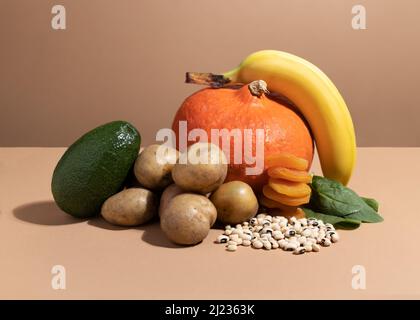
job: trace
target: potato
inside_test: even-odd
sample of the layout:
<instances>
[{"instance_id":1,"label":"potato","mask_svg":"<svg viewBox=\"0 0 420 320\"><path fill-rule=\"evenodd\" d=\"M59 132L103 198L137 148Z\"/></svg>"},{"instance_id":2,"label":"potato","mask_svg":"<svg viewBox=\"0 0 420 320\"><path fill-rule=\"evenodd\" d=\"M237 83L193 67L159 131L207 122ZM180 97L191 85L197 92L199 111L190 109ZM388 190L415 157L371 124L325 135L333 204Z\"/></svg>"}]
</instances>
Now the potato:
<instances>
[{"instance_id":1,"label":"potato","mask_svg":"<svg viewBox=\"0 0 420 320\"><path fill-rule=\"evenodd\" d=\"M165 210L170 201L176 196L180 194L185 192L185 191L175 184L171 184L164 190L161 196L160 201L159 212L159 216L163 215L162 214Z\"/></svg>"},{"instance_id":2,"label":"potato","mask_svg":"<svg viewBox=\"0 0 420 320\"><path fill-rule=\"evenodd\" d=\"M224 182L227 174L227 160L225 154L216 145L207 143L195 143L188 148L187 151L180 155L178 162L174 167L172 171L172 176L175 183L184 190L205 194L214 190Z\"/></svg>"},{"instance_id":3,"label":"potato","mask_svg":"<svg viewBox=\"0 0 420 320\"><path fill-rule=\"evenodd\" d=\"M157 197L149 190L141 188L128 188L112 196L105 201L101 209L101 215L109 223L120 226L135 226L146 223L156 215L157 211Z\"/></svg>"},{"instance_id":4,"label":"potato","mask_svg":"<svg viewBox=\"0 0 420 320\"><path fill-rule=\"evenodd\" d=\"M217 217L219 221L225 224L238 224L248 220L256 214L258 210L258 201L251 187L247 184L241 181L232 181L221 185L210 197L217 210Z\"/></svg>"},{"instance_id":5,"label":"potato","mask_svg":"<svg viewBox=\"0 0 420 320\"><path fill-rule=\"evenodd\" d=\"M209 199L204 196L190 193L185 193L176 196L170 201L161 216L160 224L163 231L170 240L175 243L185 245L191 245L199 243L207 236L210 229L216 219L217 214L216 209Z\"/></svg>"},{"instance_id":6,"label":"potato","mask_svg":"<svg viewBox=\"0 0 420 320\"><path fill-rule=\"evenodd\" d=\"M171 174L172 169L177 161L178 155L178 151L172 148L155 144L147 147L140 153L134 165L134 174L142 186L154 190L161 190L173 182Z\"/></svg>"}]
</instances>

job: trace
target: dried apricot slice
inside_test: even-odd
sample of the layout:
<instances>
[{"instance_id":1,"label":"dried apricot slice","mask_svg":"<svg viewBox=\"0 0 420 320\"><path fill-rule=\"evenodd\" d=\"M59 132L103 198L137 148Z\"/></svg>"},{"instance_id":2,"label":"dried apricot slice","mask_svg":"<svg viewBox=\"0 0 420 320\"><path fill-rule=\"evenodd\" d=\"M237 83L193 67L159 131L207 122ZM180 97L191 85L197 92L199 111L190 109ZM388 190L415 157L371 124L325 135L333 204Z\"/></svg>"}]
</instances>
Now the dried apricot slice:
<instances>
[{"instance_id":1,"label":"dried apricot slice","mask_svg":"<svg viewBox=\"0 0 420 320\"><path fill-rule=\"evenodd\" d=\"M310 195L311 191L311 189L307 184L299 182L293 182L282 179L269 178L269 186L274 190L279 193L283 195L286 195L290 197L304 197Z\"/></svg>"},{"instance_id":2,"label":"dried apricot slice","mask_svg":"<svg viewBox=\"0 0 420 320\"><path fill-rule=\"evenodd\" d=\"M309 173L305 171L300 170L290 169L283 167L270 167L267 172L269 177L276 178L284 179L289 181L307 183L311 183L312 181L312 175Z\"/></svg>"},{"instance_id":3,"label":"dried apricot slice","mask_svg":"<svg viewBox=\"0 0 420 320\"><path fill-rule=\"evenodd\" d=\"M278 193L274 190L268 185L263 186L263 193L266 197L270 199L278 202L285 205L292 206L299 206L308 203L310 198L310 194L304 197L292 197L288 196Z\"/></svg>"},{"instance_id":4,"label":"dried apricot slice","mask_svg":"<svg viewBox=\"0 0 420 320\"><path fill-rule=\"evenodd\" d=\"M263 195L262 195L259 200L261 205L267 208L274 209L272 208L282 209L280 210L285 211L289 212L292 211L296 211L297 207L295 206L288 206L280 203L274 200L270 199Z\"/></svg>"},{"instance_id":5,"label":"dried apricot slice","mask_svg":"<svg viewBox=\"0 0 420 320\"><path fill-rule=\"evenodd\" d=\"M280 153L276 154L267 156L266 161L266 166L270 168L271 167L283 167L291 169L300 170L306 170L308 167L308 162L306 159L300 158L292 154L288 153Z\"/></svg>"}]
</instances>

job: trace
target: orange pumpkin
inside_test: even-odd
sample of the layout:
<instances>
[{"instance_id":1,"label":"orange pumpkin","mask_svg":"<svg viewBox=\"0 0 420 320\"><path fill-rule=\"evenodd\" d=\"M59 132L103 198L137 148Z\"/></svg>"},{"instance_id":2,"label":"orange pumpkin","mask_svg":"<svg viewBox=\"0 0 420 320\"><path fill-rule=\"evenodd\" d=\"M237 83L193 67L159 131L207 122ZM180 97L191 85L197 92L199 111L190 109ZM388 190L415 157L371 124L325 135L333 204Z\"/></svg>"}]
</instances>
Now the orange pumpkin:
<instances>
[{"instance_id":1,"label":"orange pumpkin","mask_svg":"<svg viewBox=\"0 0 420 320\"><path fill-rule=\"evenodd\" d=\"M264 129L264 157L282 152L289 153L307 160L309 164L308 171L313 158L313 140L309 130L302 118L290 107L275 100L266 95L266 88L261 80L241 87L205 88L189 96L183 103L176 114L173 123L172 128L176 134L179 144L179 121L187 121L187 132L199 128L204 129L210 141L211 129L240 129L244 138L243 129L252 129L252 155L255 156L256 148L256 129ZM246 164L244 160L245 153L243 151L241 164L234 164L234 139L230 138L230 163L226 181L239 180L246 182L257 192L261 191L262 187L268 180L266 171L267 167L266 162L263 171L260 175L247 175L245 171L246 167L254 167L256 164ZM219 146L222 146L222 138L219 138ZM188 141L189 146L197 141Z\"/></svg>"}]
</instances>

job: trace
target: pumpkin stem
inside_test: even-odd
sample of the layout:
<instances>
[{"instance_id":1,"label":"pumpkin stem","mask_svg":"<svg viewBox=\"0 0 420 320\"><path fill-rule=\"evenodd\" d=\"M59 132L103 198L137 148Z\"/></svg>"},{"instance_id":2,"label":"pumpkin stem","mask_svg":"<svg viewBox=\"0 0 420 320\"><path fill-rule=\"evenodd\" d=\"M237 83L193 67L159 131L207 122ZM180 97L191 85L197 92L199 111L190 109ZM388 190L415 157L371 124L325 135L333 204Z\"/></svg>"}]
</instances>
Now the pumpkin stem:
<instances>
[{"instance_id":1,"label":"pumpkin stem","mask_svg":"<svg viewBox=\"0 0 420 320\"><path fill-rule=\"evenodd\" d=\"M255 80L257 81L253 81L247 85L252 95L259 97L261 97L262 94L268 94L269 92L267 88L267 83L263 80Z\"/></svg>"},{"instance_id":2,"label":"pumpkin stem","mask_svg":"<svg viewBox=\"0 0 420 320\"><path fill-rule=\"evenodd\" d=\"M231 80L220 74L207 73L193 72L187 72L186 74L186 78L185 82L188 83L206 85L210 85L211 87L218 88L222 87L231 82Z\"/></svg>"}]
</instances>

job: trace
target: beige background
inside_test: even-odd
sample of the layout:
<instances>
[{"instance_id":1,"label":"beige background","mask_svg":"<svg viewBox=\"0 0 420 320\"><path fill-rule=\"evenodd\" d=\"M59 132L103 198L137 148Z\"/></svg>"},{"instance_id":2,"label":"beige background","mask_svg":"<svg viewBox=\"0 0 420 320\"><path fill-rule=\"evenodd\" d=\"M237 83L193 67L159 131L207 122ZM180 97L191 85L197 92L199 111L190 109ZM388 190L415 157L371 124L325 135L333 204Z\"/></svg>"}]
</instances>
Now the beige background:
<instances>
[{"instance_id":1,"label":"beige background","mask_svg":"<svg viewBox=\"0 0 420 320\"><path fill-rule=\"evenodd\" d=\"M295 299L420 299L420 280L419 273L420 251L418 247L418 209L420 170L420 148L363 148L358 150L358 163L350 186L363 195L376 198L380 203L380 212L386 221L376 224L363 224L359 229L351 231L339 231L341 241L328 248L322 248L320 252L298 256L279 250L267 251L241 247L234 253L226 252L223 246L212 243L222 231L213 229L203 243L192 247L180 247L172 244L166 239L157 222L130 229L114 227L99 218L88 220L75 219L59 210L53 201L50 189L52 171L65 148L0 148L0 299L26 298L47 299ZM55 264L66 267L66 290L53 290L51 269ZM352 267L360 264L366 269L366 290L353 290L352 285ZM320 174L319 162L315 160L312 170ZM388 171L397 163L405 163L396 170Z\"/></svg>"},{"instance_id":2,"label":"beige background","mask_svg":"<svg viewBox=\"0 0 420 320\"><path fill-rule=\"evenodd\" d=\"M359 146L420 146L418 75L420 67L420 47L418 43L420 32L420 2L416 0L297 0L212 0L120 0L64 0L56 1L36 0L0 0L0 146L66 146L84 132L102 123L116 119L126 119L138 127L146 143L151 143L158 128L170 126L173 115L183 99L198 87L184 84L184 71L224 71L233 67L247 54L260 49L277 49L291 52L308 59L325 71L335 82L347 101L355 121ZM354 31L351 27L351 9L354 4L365 4L367 11L368 30ZM54 31L51 27L51 7L55 4L64 4L67 10L67 31Z\"/></svg>"}]
</instances>

